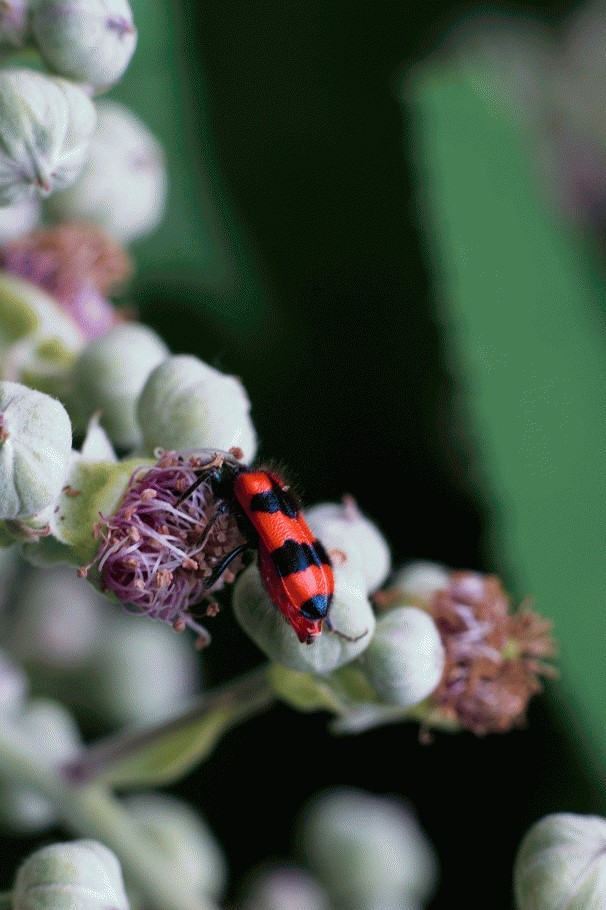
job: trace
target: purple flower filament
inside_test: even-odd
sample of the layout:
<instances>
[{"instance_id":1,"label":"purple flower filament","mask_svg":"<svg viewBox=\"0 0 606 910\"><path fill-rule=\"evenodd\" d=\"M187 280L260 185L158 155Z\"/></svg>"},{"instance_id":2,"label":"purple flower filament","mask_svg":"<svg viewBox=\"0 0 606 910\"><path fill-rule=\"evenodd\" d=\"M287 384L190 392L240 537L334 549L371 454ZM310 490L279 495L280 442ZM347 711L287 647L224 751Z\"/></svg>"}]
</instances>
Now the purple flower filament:
<instances>
[{"instance_id":1,"label":"purple flower filament","mask_svg":"<svg viewBox=\"0 0 606 910\"><path fill-rule=\"evenodd\" d=\"M209 578L227 555L246 542L239 530L235 518L225 507L224 501L217 497L208 481L204 480L182 501L183 494L192 487L204 470L209 473L220 465L224 456L218 452L210 461L201 454L165 452L153 468L140 467L132 474L125 494L117 511L110 518L103 517L97 529L105 539L92 565L97 563L103 589L113 592L120 602L152 617L171 623L177 628L192 627L207 644L208 632L195 621L189 611L209 595ZM219 587L226 579L222 577L212 587ZM85 575L90 566L80 570ZM230 579L234 570L230 564Z\"/></svg>"}]
</instances>

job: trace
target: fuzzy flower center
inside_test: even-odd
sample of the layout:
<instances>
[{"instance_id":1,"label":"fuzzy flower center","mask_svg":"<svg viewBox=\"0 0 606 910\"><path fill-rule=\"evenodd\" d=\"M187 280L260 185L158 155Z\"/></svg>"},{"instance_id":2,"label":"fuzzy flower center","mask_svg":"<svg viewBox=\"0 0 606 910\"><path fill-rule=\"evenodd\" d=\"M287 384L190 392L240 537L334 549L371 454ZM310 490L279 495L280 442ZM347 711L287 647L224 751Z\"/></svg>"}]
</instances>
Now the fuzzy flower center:
<instances>
[{"instance_id":1,"label":"fuzzy flower center","mask_svg":"<svg viewBox=\"0 0 606 910\"><path fill-rule=\"evenodd\" d=\"M213 470L220 468L225 456L218 452L215 456L164 452L152 468L138 468L130 478L127 490L117 511L108 518L103 516L95 531L104 539L93 565L97 564L103 590L113 592L121 603L155 618L172 623L178 631L188 626L196 630L206 644L209 634L191 617L191 608L207 599L207 615L212 615L218 608L210 602L210 593L232 579L242 564L238 558L229 564L229 571L218 574L227 556L247 543L225 501L214 492L211 481ZM86 574L91 565L80 570L80 574Z\"/></svg>"},{"instance_id":2,"label":"fuzzy flower center","mask_svg":"<svg viewBox=\"0 0 606 910\"><path fill-rule=\"evenodd\" d=\"M526 710L530 697L542 689L538 675L554 675L554 669L543 661L554 656L555 646L550 633L551 623L527 608L510 615L508 598L497 578L470 572L452 572L446 589L436 592L431 600L430 611L439 629L446 654L446 663L442 679L433 697L443 715L459 721L461 725L479 735L495 732L505 732L524 723Z\"/></svg>"}]
</instances>

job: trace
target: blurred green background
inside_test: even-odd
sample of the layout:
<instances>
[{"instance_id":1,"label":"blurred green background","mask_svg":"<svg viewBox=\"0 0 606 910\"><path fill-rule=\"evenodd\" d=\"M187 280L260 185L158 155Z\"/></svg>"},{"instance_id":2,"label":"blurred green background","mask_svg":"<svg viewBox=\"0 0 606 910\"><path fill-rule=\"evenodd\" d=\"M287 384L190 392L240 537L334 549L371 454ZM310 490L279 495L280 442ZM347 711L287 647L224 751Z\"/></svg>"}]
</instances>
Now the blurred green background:
<instances>
[{"instance_id":1,"label":"blurred green background","mask_svg":"<svg viewBox=\"0 0 606 910\"><path fill-rule=\"evenodd\" d=\"M518 599L530 592L539 611L555 619L563 679L531 707L528 728L503 737L440 736L431 747L421 747L412 724L347 739L330 739L322 717L303 718L281 708L227 736L214 757L176 789L199 803L228 851L234 888L244 872L262 859L288 856L292 819L307 796L330 784L350 784L410 798L441 857L444 878L432 907L509 908L511 866L515 849L528 824L547 811L603 812L606 680L603 668L606 502L602 481L606 442L602 428L606 351L602 252L554 220L534 184L527 143L494 74L428 64L411 78L411 68L439 45L451 27L478 7L459 3L269 2L133 0L140 44L128 74L113 95L131 106L158 135L166 148L171 186L169 213L160 230L133 250L140 268L134 297L144 319L160 331L175 352L192 352L244 380L261 440L260 458L285 465L307 503L351 493L391 540L395 565L415 556L500 573ZM214 641L207 658L208 682L217 682L258 661L257 652L225 612L214 621ZM554 23L573 5L551 3L508 7Z\"/></svg>"}]
</instances>

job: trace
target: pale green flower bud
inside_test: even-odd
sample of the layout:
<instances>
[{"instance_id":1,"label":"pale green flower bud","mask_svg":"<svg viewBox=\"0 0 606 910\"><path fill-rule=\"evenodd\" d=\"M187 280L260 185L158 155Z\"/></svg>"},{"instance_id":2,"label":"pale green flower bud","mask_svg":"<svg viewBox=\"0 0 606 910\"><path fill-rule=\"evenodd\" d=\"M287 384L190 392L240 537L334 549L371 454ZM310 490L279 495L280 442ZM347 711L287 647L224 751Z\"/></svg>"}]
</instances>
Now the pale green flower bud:
<instances>
[{"instance_id":1,"label":"pale green flower bud","mask_svg":"<svg viewBox=\"0 0 606 910\"><path fill-rule=\"evenodd\" d=\"M18 382L52 395L51 387L63 390L66 384L68 372L84 342L81 331L73 319L44 291L32 283L0 271L0 378Z\"/></svg>"},{"instance_id":2,"label":"pale green flower bud","mask_svg":"<svg viewBox=\"0 0 606 910\"><path fill-rule=\"evenodd\" d=\"M45 699L31 700L22 712L14 716L0 717L0 722L5 727L4 734L17 737L36 749L38 758L52 767L57 767L76 757L81 747L80 733L71 715L60 703ZM58 818L54 807L36 792L0 776L0 822L10 830L22 833L33 833L42 831L56 823Z\"/></svg>"},{"instance_id":3,"label":"pale green flower bud","mask_svg":"<svg viewBox=\"0 0 606 910\"><path fill-rule=\"evenodd\" d=\"M202 448L214 448L226 451L233 447L241 448L244 462L251 462L257 450L257 436L250 417L250 403L243 386L237 378L222 373L192 355L170 356L151 373L142 391L137 408L138 419L144 436L147 452L152 453L156 448L185 451Z\"/></svg>"},{"instance_id":4,"label":"pale green flower bud","mask_svg":"<svg viewBox=\"0 0 606 910\"><path fill-rule=\"evenodd\" d=\"M27 694L28 684L27 678L19 665L4 651L0 649L0 716L10 715L19 710Z\"/></svg>"},{"instance_id":5,"label":"pale green flower bud","mask_svg":"<svg viewBox=\"0 0 606 910\"><path fill-rule=\"evenodd\" d=\"M12 652L29 667L55 668L59 671L81 666L91 657L99 643L110 609L105 598L85 580L78 577L75 569L60 566L42 570L22 564L18 597L13 606L9 646Z\"/></svg>"},{"instance_id":6,"label":"pale green flower bud","mask_svg":"<svg viewBox=\"0 0 606 910\"><path fill-rule=\"evenodd\" d=\"M445 665L445 654L439 632L433 619L426 612L414 607L400 607L390 611L379 618L373 638L363 656L363 669L373 688L387 703L407 707L415 705L432 693L439 683Z\"/></svg>"},{"instance_id":7,"label":"pale green flower bud","mask_svg":"<svg viewBox=\"0 0 606 910\"><path fill-rule=\"evenodd\" d=\"M59 220L82 220L92 222L123 243L127 243L152 231L161 220L165 207L167 180L163 151L157 140L142 122L126 108L114 102L105 101L98 104L98 125L93 137L87 162L78 180L65 192L53 195L48 203L53 216Z\"/></svg>"},{"instance_id":8,"label":"pale green flower bud","mask_svg":"<svg viewBox=\"0 0 606 910\"><path fill-rule=\"evenodd\" d=\"M271 660L290 669L304 672L327 673L355 659L370 643L375 627L375 617L366 594L366 582L360 570L348 563L341 566L334 566L335 590L330 612L330 622L340 635L329 631L324 622L321 633L311 644L301 643L293 629L284 618L265 590L258 568L254 565L249 566L238 578L234 587L233 604L235 616L246 633ZM350 642L341 636L351 637Z\"/></svg>"},{"instance_id":9,"label":"pale green flower bud","mask_svg":"<svg viewBox=\"0 0 606 910\"><path fill-rule=\"evenodd\" d=\"M113 726L141 726L165 720L181 711L198 690L199 678L197 655L190 639L184 635L177 635L171 627L160 622L143 621L138 617L115 613L105 625L103 635L96 652L83 676L89 709L92 705L96 713Z\"/></svg>"},{"instance_id":10,"label":"pale green flower bud","mask_svg":"<svg viewBox=\"0 0 606 910\"><path fill-rule=\"evenodd\" d=\"M20 48L24 45L30 31L29 14L30 0L3 0L0 4L0 44Z\"/></svg>"},{"instance_id":11,"label":"pale green flower bud","mask_svg":"<svg viewBox=\"0 0 606 910\"><path fill-rule=\"evenodd\" d=\"M388 586L390 590L398 591L402 596L402 601L422 607L428 605L437 591L448 588L450 573L449 569L441 564L427 561L417 561L411 563L395 572L390 579Z\"/></svg>"},{"instance_id":12,"label":"pale green flower bud","mask_svg":"<svg viewBox=\"0 0 606 910\"><path fill-rule=\"evenodd\" d=\"M368 592L373 592L384 582L389 573L391 565L390 549L387 542L375 524L361 513L352 497L346 496L341 504L333 503L324 503L314 506L305 512L306 519L311 528L327 549L341 550L346 554L347 558L361 568L365 576Z\"/></svg>"},{"instance_id":13,"label":"pale green flower bud","mask_svg":"<svg viewBox=\"0 0 606 910\"><path fill-rule=\"evenodd\" d=\"M316 880L305 870L292 866L286 866L262 871L256 874L249 882L241 906L243 910L330 910L329 898Z\"/></svg>"},{"instance_id":14,"label":"pale green flower bud","mask_svg":"<svg viewBox=\"0 0 606 910\"><path fill-rule=\"evenodd\" d=\"M312 802L304 815L300 831L302 848L312 872L324 886L336 908L390 907L399 908L425 902L431 896L437 877L437 864L434 852L412 811L403 803L351 789L342 789L324 792Z\"/></svg>"},{"instance_id":15,"label":"pale green flower bud","mask_svg":"<svg viewBox=\"0 0 606 910\"><path fill-rule=\"evenodd\" d=\"M163 721L180 710L199 691L199 672L197 655L189 636L177 636L171 628L160 623L142 623L140 618L121 613L72 568L56 567L41 570L24 566L25 577L12 611L10 649L24 662L34 681L39 680L45 691L60 699L81 717L90 717L91 713L111 726L138 725ZM2 695L2 667L0 663L0 702Z\"/></svg>"},{"instance_id":16,"label":"pale green flower bud","mask_svg":"<svg viewBox=\"0 0 606 910\"><path fill-rule=\"evenodd\" d=\"M33 516L53 503L59 495L68 472L71 449L71 424L66 411L57 400L16 383L5 381L0 383L0 519L12 519Z\"/></svg>"},{"instance_id":17,"label":"pale green flower bud","mask_svg":"<svg viewBox=\"0 0 606 910\"><path fill-rule=\"evenodd\" d=\"M569 813L547 815L531 827L521 842L514 865L514 888L517 910L601 910L606 904L606 820L596 816L582 816Z\"/></svg>"},{"instance_id":18,"label":"pale green flower bud","mask_svg":"<svg viewBox=\"0 0 606 910\"><path fill-rule=\"evenodd\" d=\"M39 758L53 765L58 765L75 756L81 747L81 737L77 726L72 716L60 703L47 699L40 698L29 701L24 710L14 721L14 727L23 738L38 746Z\"/></svg>"},{"instance_id":19,"label":"pale green flower bud","mask_svg":"<svg viewBox=\"0 0 606 910\"><path fill-rule=\"evenodd\" d=\"M17 238L38 226L41 219L41 210L39 198L31 197L22 199L14 204L0 207L0 245Z\"/></svg>"},{"instance_id":20,"label":"pale green flower bud","mask_svg":"<svg viewBox=\"0 0 606 910\"><path fill-rule=\"evenodd\" d=\"M111 910L129 910L129 904L125 891L120 865L114 854L102 844L92 840L80 840L46 846L29 856L18 870L13 893L12 910Z\"/></svg>"},{"instance_id":21,"label":"pale green flower bud","mask_svg":"<svg viewBox=\"0 0 606 910\"><path fill-rule=\"evenodd\" d=\"M128 0L35 0L32 21L32 29L38 47L48 66L59 75L90 85L96 89L107 89L121 78L128 65L136 47L137 34Z\"/></svg>"},{"instance_id":22,"label":"pale green flower bud","mask_svg":"<svg viewBox=\"0 0 606 910\"><path fill-rule=\"evenodd\" d=\"M116 446L127 449L137 446L142 441L136 414L137 399L150 373L168 355L168 349L160 337L150 329L142 325L119 325L103 336L94 340L84 349L74 366L73 372L74 408L79 411L80 423L86 420L95 412L101 412L101 423Z\"/></svg>"},{"instance_id":23,"label":"pale green flower bud","mask_svg":"<svg viewBox=\"0 0 606 910\"><path fill-rule=\"evenodd\" d=\"M96 112L93 103L79 87L65 80L27 69L0 70L0 205L8 205L28 196L37 195L46 196L55 190L67 187L75 180L87 157L91 138L96 122Z\"/></svg>"},{"instance_id":24,"label":"pale green flower bud","mask_svg":"<svg viewBox=\"0 0 606 910\"><path fill-rule=\"evenodd\" d=\"M4 835L11 834L17 834L21 836L39 834L55 826L60 821L51 804L36 791L4 781L0 777L0 829Z\"/></svg>"},{"instance_id":25,"label":"pale green flower bud","mask_svg":"<svg viewBox=\"0 0 606 910\"><path fill-rule=\"evenodd\" d=\"M118 459L110 440L105 431L99 424L99 414L94 414L89 422L85 437L82 444L80 452L82 459L86 461L107 461L116 463Z\"/></svg>"},{"instance_id":26,"label":"pale green flower bud","mask_svg":"<svg viewBox=\"0 0 606 910\"><path fill-rule=\"evenodd\" d=\"M225 889L227 876L227 864L221 848L201 815L180 799L163 794L132 795L125 800L129 812L141 821L147 833L156 843L187 891L218 899Z\"/></svg>"}]
</instances>

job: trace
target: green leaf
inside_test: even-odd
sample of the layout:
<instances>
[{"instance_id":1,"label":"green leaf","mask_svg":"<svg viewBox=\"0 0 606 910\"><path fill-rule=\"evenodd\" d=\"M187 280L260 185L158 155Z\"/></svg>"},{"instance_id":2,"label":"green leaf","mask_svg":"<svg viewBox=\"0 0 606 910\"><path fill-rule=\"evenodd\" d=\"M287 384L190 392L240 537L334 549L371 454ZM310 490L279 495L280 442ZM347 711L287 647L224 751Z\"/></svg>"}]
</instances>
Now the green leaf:
<instances>
[{"instance_id":1,"label":"green leaf","mask_svg":"<svg viewBox=\"0 0 606 910\"><path fill-rule=\"evenodd\" d=\"M167 731L165 735L152 741L147 748L142 748L130 757L127 753L122 760L108 765L106 771L100 774L98 781L120 788L143 787L167 784L179 779L199 763L209 756L224 733L247 715L246 706L232 705L217 708L207 715L199 719Z\"/></svg>"},{"instance_id":2,"label":"green leaf","mask_svg":"<svg viewBox=\"0 0 606 910\"><path fill-rule=\"evenodd\" d=\"M90 746L72 766L70 772L74 779L84 783L95 781L122 788L167 784L180 778L211 753L219 740L232 726L269 707L275 699L267 678L267 668L263 665L242 677L236 678L220 689L202 695L182 715L153 727L142 730L126 731Z\"/></svg>"},{"instance_id":3,"label":"green leaf","mask_svg":"<svg viewBox=\"0 0 606 910\"><path fill-rule=\"evenodd\" d=\"M331 684L334 691L340 693L341 698L351 702L362 703L375 702L379 700L377 694L360 668L354 663L350 663L338 669L331 674Z\"/></svg>"},{"instance_id":4,"label":"green leaf","mask_svg":"<svg viewBox=\"0 0 606 910\"><path fill-rule=\"evenodd\" d=\"M605 677L602 641L606 632L606 335L604 317L606 285L593 250L548 208L536 177L538 162L530 158L531 142L489 72L426 68L413 82L410 95L417 140L416 156L426 233L430 247L444 340L458 376L458 403L451 422L470 427L467 445L461 440L461 465L468 465L467 484L480 489L488 504L490 520L485 542L488 568L504 571L508 583L520 594L531 594L538 611L554 619L562 677L556 693L560 708L581 740L586 760L606 768Z\"/></svg>"},{"instance_id":5,"label":"green leaf","mask_svg":"<svg viewBox=\"0 0 606 910\"><path fill-rule=\"evenodd\" d=\"M277 696L295 709L305 713L310 713L322 710L340 714L343 707L341 701L335 696L327 679L310 674L288 669L279 665L272 665L269 671L269 682Z\"/></svg>"},{"instance_id":6,"label":"green leaf","mask_svg":"<svg viewBox=\"0 0 606 910\"><path fill-rule=\"evenodd\" d=\"M350 663L325 676L291 670L275 664L269 670L268 679L276 695L296 710L306 713L318 711L327 711L338 716L330 728L334 733L355 732L406 717L406 712L399 708L394 712L394 707L379 704L376 694L358 667Z\"/></svg>"}]
</instances>

